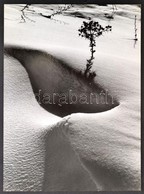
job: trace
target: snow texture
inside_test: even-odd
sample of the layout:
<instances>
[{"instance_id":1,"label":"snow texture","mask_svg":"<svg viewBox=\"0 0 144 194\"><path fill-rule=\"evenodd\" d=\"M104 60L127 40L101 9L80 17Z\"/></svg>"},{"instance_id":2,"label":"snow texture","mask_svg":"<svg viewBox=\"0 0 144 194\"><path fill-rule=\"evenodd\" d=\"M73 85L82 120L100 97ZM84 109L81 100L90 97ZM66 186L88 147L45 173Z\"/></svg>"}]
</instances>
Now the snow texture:
<instances>
[{"instance_id":1,"label":"snow texture","mask_svg":"<svg viewBox=\"0 0 144 194\"><path fill-rule=\"evenodd\" d=\"M87 17L92 17L93 20L98 21L104 25L111 24L113 29L112 33L108 33L101 37L97 41L97 49L93 69L99 75L95 78L95 82L110 92L119 104L110 110L96 113L77 113L61 118L47 111L40 106L35 98L31 81L31 75L37 83L46 85L39 73L35 73L47 71L45 63L42 70L38 68L35 58L31 59L28 55L25 56L26 66L17 58L11 56L6 53L4 63L4 191L128 191L141 189L141 154L140 141L141 137L140 128L140 48L141 41L140 32L140 8L136 5L117 5L117 9L113 20L108 20L103 13L112 13L111 5L106 6L90 5L76 5L62 15L57 15L52 19L41 17L39 13L50 14L57 5L32 5L30 8L36 12L30 11L28 16L36 22L27 21L24 23L19 23L20 19L20 10L24 5L5 5L5 46L11 48L17 47L37 50L41 52L45 52L54 58L53 65L58 60L62 61L70 67L76 70L83 69L87 58L89 57L88 42L78 36L78 29L81 25L83 20L87 20ZM137 15L138 40L134 48L134 16ZM26 69L34 63L34 60L37 68ZM70 87L63 83L63 87ZM52 83L55 77L51 76ZM59 67L56 73L60 73ZM76 11L78 14L76 18Z\"/></svg>"}]
</instances>

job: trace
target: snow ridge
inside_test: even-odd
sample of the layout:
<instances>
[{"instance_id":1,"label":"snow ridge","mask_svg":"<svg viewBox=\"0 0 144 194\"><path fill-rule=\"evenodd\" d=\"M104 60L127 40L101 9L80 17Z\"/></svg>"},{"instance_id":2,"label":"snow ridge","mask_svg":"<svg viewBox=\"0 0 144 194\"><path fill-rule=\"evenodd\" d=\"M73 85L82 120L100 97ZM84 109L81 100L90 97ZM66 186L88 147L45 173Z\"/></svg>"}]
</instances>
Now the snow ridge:
<instances>
[{"instance_id":1,"label":"snow ridge","mask_svg":"<svg viewBox=\"0 0 144 194\"><path fill-rule=\"evenodd\" d=\"M45 160L44 181L42 190L45 191L96 191L97 189L95 182L81 161L78 155L73 148L67 136L66 135L65 130L67 130L68 126L68 118L69 117L65 118L54 126L52 127L50 131L47 131L47 133L45 137L45 145L46 149L45 156Z\"/></svg>"},{"instance_id":2,"label":"snow ridge","mask_svg":"<svg viewBox=\"0 0 144 194\"><path fill-rule=\"evenodd\" d=\"M85 169L96 185L97 191L131 191L131 190L135 191L141 189L140 180L141 179L139 166L138 163L140 157L138 152L139 148L139 139L133 138L133 135L131 136L122 133L118 133L114 134L112 127L108 132L105 127L103 130L99 124L99 123L95 124L94 129L91 130L91 126L84 124L84 128L81 126L79 126L79 121L76 119L78 115L81 115L83 120L83 114L77 113L79 114L73 114L67 117L65 121L61 122L60 127L67 138L71 146L79 160L84 169ZM106 117L102 114L108 114L106 113L98 113L97 116L102 115L102 117ZM113 140L113 136L118 137L119 141ZM95 132L96 136L91 136L91 131ZM123 145L126 148L123 152ZM132 158L136 160L132 162ZM114 109L109 111L115 111Z\"/></svg>"}]
</instances>

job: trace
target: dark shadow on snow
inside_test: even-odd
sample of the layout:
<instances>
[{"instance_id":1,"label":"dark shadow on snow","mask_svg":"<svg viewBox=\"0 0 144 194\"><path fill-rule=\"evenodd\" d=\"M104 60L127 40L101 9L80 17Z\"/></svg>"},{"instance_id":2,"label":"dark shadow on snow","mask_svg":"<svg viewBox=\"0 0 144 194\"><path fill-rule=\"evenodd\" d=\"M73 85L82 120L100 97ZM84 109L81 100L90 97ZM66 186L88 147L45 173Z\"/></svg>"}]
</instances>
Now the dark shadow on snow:
<instances>
[{"instance_id":1,"label":"dark shadow on snow","mask_svg":"<svg viewBox=\"0 0 144 194\"><path fill-rule=\"evenodd\" d=\"M5 49L5 54L9 55L17 59L25 68L28 73L32 86L35 96L40 105L49 112L50 112L61 117L63 117L70 114L79 112L84 113L94 113L106 111L111 109L119 105L119 103L112 95L108 93L108 91L95 82L89 83L83 75L78 71L63 62L44 52L36 50L28 49L17 47L13 47L7 46Z\"/></svg>"}]
</instances>

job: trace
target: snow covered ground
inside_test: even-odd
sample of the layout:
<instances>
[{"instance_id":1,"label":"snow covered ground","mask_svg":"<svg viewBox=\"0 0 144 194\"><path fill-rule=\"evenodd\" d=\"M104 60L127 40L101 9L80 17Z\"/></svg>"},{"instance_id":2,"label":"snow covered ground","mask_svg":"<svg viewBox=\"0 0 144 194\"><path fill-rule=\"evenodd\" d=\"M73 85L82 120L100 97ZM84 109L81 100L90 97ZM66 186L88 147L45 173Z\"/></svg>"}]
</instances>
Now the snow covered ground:
<instances>
[{"instance_id":1,"label":"snow covered ground","mask_svg":"<svg viewBox=\"0 0 144 194\"><path fill-rule=\"evenodd\" d=\"M140 127L140 87L141 43L140 30L141 32L140 7L136 5L117 5L115 12L114 19L110 20L104 16L112 13L112 5L104 6L92 5L75 5L63 14L56 15L50 19L41 16L40 13L47 15L58 9L58 5L33 5L25 12L32 21L26 18L26 22L21 22L21 10L25 5L5 5L4 38L5 46L10 49L21 48L18 54L8 55L6 50L4 65L4 191L116 191L137 190L141 190L141 151L140 142L141 138ZM63 92L72 86L76 92L83 90L89 91L88 85L84 86L83 81L81 86L79 80L74 76L67 73L67 67L74 69L76 71L84 69L86 62L90 54L88 40L78 37L78 31L83 21L88 21L89 17L103 25L112 25L112 31L97 39L97 44L93 69L97 74L94 82L104 90L108 90L116 102L116 106L106 109L101 107L101 111L91 111L94 113L83 113L86 111L78 111L74 114L66 114L67 116L62 118L42 108L35 99L33 83L47 91L54 91ZM134 44L134 20L135 14L137 17L137 29L138 41ZM43 53L39 56L38 54L23 54L23 49L30 50L37 50ZM22 58L20 61L19 54Z\"/></svg>"}]
</instances>

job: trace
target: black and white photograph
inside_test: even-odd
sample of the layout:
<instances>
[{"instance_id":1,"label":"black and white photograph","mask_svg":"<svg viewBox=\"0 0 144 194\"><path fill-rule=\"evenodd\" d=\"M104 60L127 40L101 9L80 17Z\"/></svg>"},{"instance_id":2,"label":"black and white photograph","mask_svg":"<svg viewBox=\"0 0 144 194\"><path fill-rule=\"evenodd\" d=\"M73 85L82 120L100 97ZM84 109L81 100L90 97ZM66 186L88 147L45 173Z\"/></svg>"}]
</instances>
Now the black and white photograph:
<instances>
[{"instance_id":1,"label":"black and white photograph","mask_svg":"<svg viewBox=\"0 0 144 194\"><path fill-rule=\"evenodd\" d=\"M141 191L141 4L103 4L4 4L4 89L3 104L4 108L3 139L3 192L18 192L85 191Z\"/></svg>"}]
</instances>

